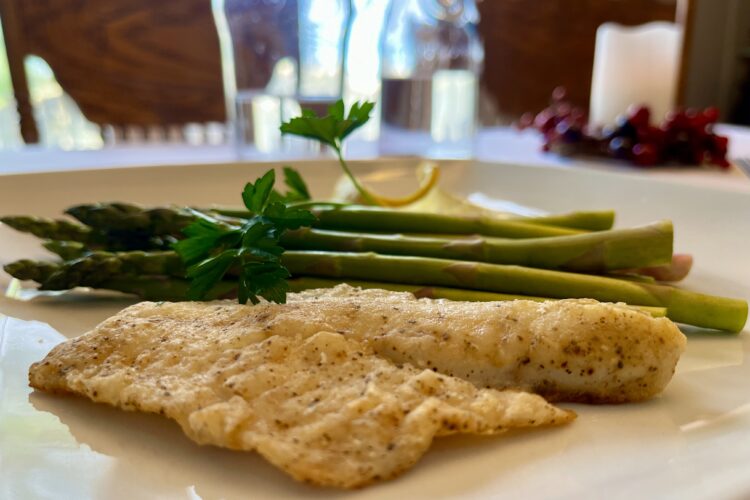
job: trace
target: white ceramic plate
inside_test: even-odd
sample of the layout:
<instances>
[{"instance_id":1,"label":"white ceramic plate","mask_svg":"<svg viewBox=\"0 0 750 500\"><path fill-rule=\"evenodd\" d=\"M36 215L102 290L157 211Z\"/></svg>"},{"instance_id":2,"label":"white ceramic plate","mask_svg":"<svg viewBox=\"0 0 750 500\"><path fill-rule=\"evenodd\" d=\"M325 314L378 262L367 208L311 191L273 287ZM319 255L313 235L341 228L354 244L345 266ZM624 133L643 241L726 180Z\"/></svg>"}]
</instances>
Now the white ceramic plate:
<instances>
[{"instance_id":1,"label":"white ceramic plate","mask_svg":"<svg viewBox=\"0 0 750 500\"><path fill-rule=\"evenodd\" d=\"M671 383L663 395L643 404L619 406L572 406L579 414L577 421L567 427L488 438L440 438L422 461L400 478L355 492L342 493L299 485L255 455L193 445L172 422L156 416L128 413L76 398L31 394L25 383L27 366L64 337L79 334L133 301L121 298L66 296L28 302L0 298L0 312L17 319L45 321L63 335L42 324L3 317L0 327L0 497L12 499L227 498L344 497L371 498L750 498L750 331L735 335L690 331L688 348ZM672 218L676 226L676 250L693 253L697 263L685 286L696 290L750 299L750 195L607 173L505 165L452 163L444 168L443 185L452 192L505 198L553 212L583 209L616 208L620 226L644 223L660 218ZM0 214L25 213L55 216L67 205L90 201L119 199L152 204L174 202L198 205L238 203L241 186L269 166L256 164L123 169L0 177ZM413 165L389 162L357 165L360 172L383 189L407 191ZM43 255L36 241L0 227L0 264L17 258ZM324 194L338 174L338 166L329 162L308 162L299 166L318 194ZM0 286L8 283L7 276L0 276Z\"/></svg>"}]
</instances>

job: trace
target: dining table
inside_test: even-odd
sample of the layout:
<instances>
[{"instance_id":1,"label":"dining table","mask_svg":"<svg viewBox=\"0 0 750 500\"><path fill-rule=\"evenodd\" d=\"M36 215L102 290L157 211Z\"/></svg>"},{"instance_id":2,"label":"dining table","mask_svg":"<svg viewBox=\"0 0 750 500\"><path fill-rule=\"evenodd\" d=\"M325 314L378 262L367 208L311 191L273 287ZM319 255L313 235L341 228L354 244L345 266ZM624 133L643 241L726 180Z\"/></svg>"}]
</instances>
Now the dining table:
<instances>
[{"instance_id":1,"label":"dining table","mask_svg":"<svg viewBox=\"0 0 750 500\"><path fill-rule=\"evenodd\" d=\"M141 143L137 142L91 150L63 150L32 145L16 149L0 150L0 175L76 170L191 164L219 164L249 162L272 162L310 159L312 157L282 151L262 152L250 146L239 148L229 142L213 145L174 143ZM728 190L750 192L750 171L733 162L728 169L708 166L697 167L667 166L640 168L626 162L587 157L570 157L542 151L542 137L533 130L520 130L511 126L482 128L475 138L473 159L502 164L533 165L567 169L589 169L614 172L700 186L708 186ZM728 158L737 160L750 159L750 128L720 123L715 129L716 133L729 137ZM374 160L379 158L377 142L354 139L346 144L348 158Z\"/></svg>"},{"instance_id":2,"label":"dining table","mask_svg":"<svg viewBox=\"0 0 750 500\"><path fill-rule=\"evenodd\" d=\"M573 424L536 431L512 432L500 438L455 437L438 439L419 464L399 478L359 490L339 493L292 481L257 455L198 445L188 440L175 423L156 415L134 414L85 400L32 391L28 384L28 366L44 357L54 345L81 334L137 301L131 296L84 291L42 293L0 271L0 498L128 499L133 498L237 499L246 498L528 498L677 498L750 498L750 388L750 328L736 334L681 326L689 341L673 378L664 393L646 402L621 405L562 404L579 415ZM542 139L536 131L497 126L479 130L472 159L447 159L439 180L445 190L481 204L517 202L513 209L540 210L534 214L607 209L616 211L616 227L631 227L666 218L673 222L675 251L692 253L696 261L688 277L679 285L687 289L750 301L750 171L750 128L721 123L715 131L729 138L729 167L668 165L645 168L602 158L562 156L542 151ZM241 186L271 167L293 164L310 184L313 194L327 192L342 172L333 155L303 156L224 144L132 143L91 150L65 151L36 146L0 151L0 215L24 213L54 217L73 204L115 199L150 205L169 203L208 206L216 201L239 202ZM346 144L346 155L363 181L377 190L410 190L420 157L382 157L377 143L354 139ZM0 266L17 259L50 258L36 239L0 225Z\"/></svg>"}]
</instances>

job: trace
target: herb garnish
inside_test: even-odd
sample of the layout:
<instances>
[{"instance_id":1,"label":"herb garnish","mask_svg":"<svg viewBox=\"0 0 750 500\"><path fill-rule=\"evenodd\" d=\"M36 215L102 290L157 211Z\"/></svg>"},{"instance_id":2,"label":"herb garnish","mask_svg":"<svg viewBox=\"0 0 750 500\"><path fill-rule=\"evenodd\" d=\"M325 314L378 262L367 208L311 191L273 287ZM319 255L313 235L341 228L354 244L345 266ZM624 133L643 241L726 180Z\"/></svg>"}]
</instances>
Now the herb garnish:
<instances>
[{"instance_id":1,"label":"herb garnish","mask_svg":"<svg viewBox=\"0 0 750 500\"><path fill-rule=\"evenodd\" d=\"M285 203L308 200L309 192L300 175L290 167L284 167L285 181L290 190L284 196L274 190L275 172L271 169L255 182L246 184L242 194L243 204L253 215L239 224L229 220L220 219L199 211L193 211L196 221L183 230L186 238L176 243L174 248L188 267L186 275L191 281L188 295L191 300L200 300L230 271L237 274L239 302L243 304L249 300L254 304L262 297L273 302L284 303L289 288L286 280L290 275L288 271L280 262L280 257L284 250L279 244L279 239L284 231L312 225L316 217L306 209L289 207Z\"/></svg>"},{"instance_id":2,"label":"herb garnish","mask_svg":"<svg viewBox=\"0 0 750 500\"><path fill-rule=\"evenodd\" d=\"M275 201L282 202L286 204L303 202L311 200L311 196L305 183L300 174L295 170L288 166L284 166L283 169L285 186L286 185L288 189L286 194L282 195L274 189L271 193L271 201Z\"/></svg>"},{"instance_id":3,"label":"herb garnish","mask_svg":"<svg viewBox=\"0 0 750 500\"><path fill-rule=\"evenodd\" d=\"M331 147L335 152L343 170L362 197L368 204L379 205L375 198L357 179L352 173L343 157L342 148L342 143L345 138L354 131L365 124L370 119L370 113L374 107L374 103L365 101L361 103L355 102L346 115L343 100L339 100L328 108L328 114L319 118L314 111L307 109L302 111L302 115L282 124L280 129L283 134L295 135L316 140Z\"/></svg>"},{"instance_id":4,"label":"herb garnish","mask_svg":"<svg viewBox=\"0 0 750 500\"><path fill-rule=\"evenodd\" d=\"M241 195L249 217L238 220L191 210L197 220L184 229L185 239L175 243L174 248L187 266L186 277L191 280L188 297L193 300L200 300L229 273L238 281L238 301L257 303L261 297L273 302L284 303L289 286L286 280L291 275L281 263L280 257L284 251L279 242L284 231L311 225L316 219L312 213L303 208L321 204L335 206L336 203L311 201L310 194L300 174L290 167L283 168L287 191L284 195L274 189L275 173L271 169L254 183L247 183ZM375 195L364 188L351 171L343 157L342 146L344 139L368 121L375 104L370 102L354 103L346 114L343 101L339 100L328 108L328 115L319 117L311 110L303 110L302 115L282 124L280 128L282 133L314 139L329 146L335 151L342 168L365 202L372 205L395 206L405 205L427 193L437 180L437 168L432 170L428 179L417 192L407 198L391 199Z\"/></svg>"},{"instance_id":5,"label":"herb garnish","mask_svg":"<svg viewBox=\"0 0 750 500\"><path fill-rule=\"evenodd\" d=\"M382 196L372 192L365 188L351 171L343 156L342 143L347 136L367 122L374 107L374 103L365 101L361 103L355 102L346 114L343 101L339 100L328 108L328 114L324 116L318 116L311 110L303 110L302 116L294 118L281 125L281 133L295 135L316 140L331 147L334 151L343 170L361 197L362 202L369 205L398 207L407 205L416 201L426 195L437 183L439 171L437 167L429 164L423 171L424 176L420 181L420 187L413 194L400 198L393 198Z\"/></svg>"}]
</instances>

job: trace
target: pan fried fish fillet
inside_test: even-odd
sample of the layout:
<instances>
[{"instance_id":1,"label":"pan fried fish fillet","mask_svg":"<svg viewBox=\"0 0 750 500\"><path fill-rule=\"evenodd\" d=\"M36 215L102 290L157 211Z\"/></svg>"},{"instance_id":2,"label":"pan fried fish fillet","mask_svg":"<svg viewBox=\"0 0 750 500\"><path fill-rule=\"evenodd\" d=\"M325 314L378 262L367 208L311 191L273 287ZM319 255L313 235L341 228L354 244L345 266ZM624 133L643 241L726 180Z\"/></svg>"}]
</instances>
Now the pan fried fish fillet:
<instances>
[{"instance_id":1,"label":"pan fried fish fillet","mask_svg":"<svg viewBox=\"0 0 750 500\"><path fill-rule=\"evenodd\" d=\"M255 450L296 478L322 485L353 487L394 476L412 465L425 452L434 436L458 432L490 434L507 428L564 423L575 415L551 406L538 396L504 389L529 389L557 401L620 402L643 400L660 392L669 381L687 340L672 322L624 306L587 300L566 300L542 303L528 301L469 303L414 298L411 294L341 287L290 294L288 303L245 306L229 302L197 303L140 303L121 312L87 334L59 345L30 371L31 386L42 390L76 393L126 409L160 413L176 420L193 440L236 449Z\"/></svg>"},{"instance_id":2,"label":"pan fried fish fillet","mask_svg":"<svg viewBox=\"0 0 750 500\"><path fill-rule=\"evenodd\" d=\"M337 332L365 342L378 354L398 364L406 363L465 379L480 387L521 389L539 393L549 400L598 403L621 403L647 399L661 392L669 382L686 342L685 337L670 320L651 316L626 306L579 299L541 303L529 301L471 303L413 298L412 294L375 290L363 290L341 285L332 289L313 290L289 295L287 305L264 303L254 306L244 306L230 302L157 304L145 303L129 308L114 320L125 330L131 324L152 329L154 335L181 335L200 338L218 330L222 333L215 340L224 349L231 349L275 335L308 337L320 331Z\"/></svg>"},{"instance_id":3,"label":"pan fried fish fillet","mask_svg":"<svg viewBox=\"0 0 750 500\"><path fill-rule=\"evenodd\" d=\"M350 488L392 477L412 466L427 450L434 437L454 433L497 434L509 428L565 423L575 418L574 413L556 408L539 396L521 392L480 389L463 380L406 365L399 366L373 353L365 342L341 334L322 331L306 337L291 335L258 335L249 330L244 333L216 324L182 324L184 320L194 321L197 304L139 305L124 311L90 333L57 346L46 359L30 368L31 385L42 390L72 392L125 409L159 413L176 420L191 439L203 444L211 444L241 450L254 450L296 479L320 485ZM208 306L204 311L221 313L226 306ZM255 310L246 306L245 315Z\"/></svg>"}]
</instances>

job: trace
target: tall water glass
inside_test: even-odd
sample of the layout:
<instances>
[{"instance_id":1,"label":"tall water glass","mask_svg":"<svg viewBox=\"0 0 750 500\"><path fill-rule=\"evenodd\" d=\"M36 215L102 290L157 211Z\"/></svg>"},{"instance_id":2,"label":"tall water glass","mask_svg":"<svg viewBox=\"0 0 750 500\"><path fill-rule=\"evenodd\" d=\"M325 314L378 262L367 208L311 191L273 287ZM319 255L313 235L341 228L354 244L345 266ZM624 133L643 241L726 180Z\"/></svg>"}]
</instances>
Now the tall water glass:
<instances>
[{"instance_id":1,"label":"tall water glass","mask_svg":"<svg viewBox=\"0 0 750 500\"><path fill-rule=\"evenodd\" d=\"M474 0L401 0L392 2L384 33L381 64L382 104L380 152L384 154L400 154L448 158L463 158L472 156L477 123L478 85L484 54L477 30L479 16Z\"/></svg>"},{"instance_id":2,"label":"tall water glass","mask_svg":"<svg viewBox=\"0 0 750 500\"><path fill-rule=\"evenodd\" d=\"M318 144L305 139L282 136L279 130L280 123L300 114L302 108L310 108L322 113L343 94L345 49L349 31L350 11L349 0L219 0L220 5L215 9L217 25L221 38L226 92L232 103L228 112L234 123L234 137L240 157L258 153L316 154L322 152Z\"/></svg>"}]
</instances>

